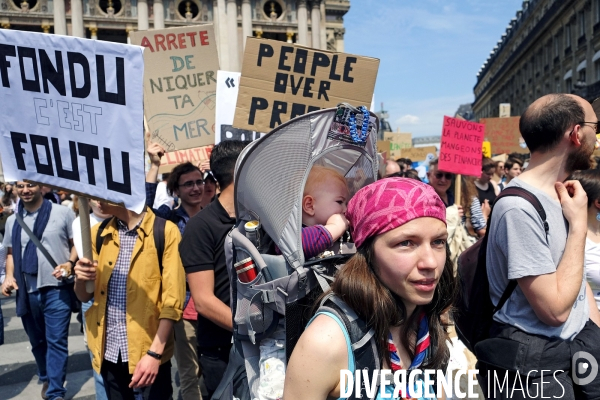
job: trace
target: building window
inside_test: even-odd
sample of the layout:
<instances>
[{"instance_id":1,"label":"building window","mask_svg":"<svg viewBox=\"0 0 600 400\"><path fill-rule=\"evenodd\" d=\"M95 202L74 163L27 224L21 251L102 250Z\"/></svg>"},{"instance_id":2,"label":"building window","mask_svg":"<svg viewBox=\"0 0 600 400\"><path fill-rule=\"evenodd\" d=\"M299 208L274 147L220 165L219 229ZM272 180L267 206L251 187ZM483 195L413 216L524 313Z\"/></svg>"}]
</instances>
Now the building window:
<instances>
[{"instance_id":1,"label":"building window","mask_svg":"<svg viewBox=\"0 0 600 400\"><path fill-rule=\"evenodd\" d=\"M568 78L565 82L566 88L566 93L571 93L572 91L572 78Z\"/></svg>"},{"instance_id":2,"label":"building window","mask_svg":"<svg viewBox=\"0 0 600 400\"><path fill-rule=\"evenodd\" d=\"M595 23L600 23L600 0L596 0L595 3Z\"/></svg>"},{"instance_id":3,"label":"building window","mask_svg":"<svg viewBox=\"0 0 600 400\"><path fill-rule=\"evenodd\" d=\"M600 59L594 62L595 75L596 81L600 81Z\"/></svg>"},{"instance_id":4,"label":"building window","mask_svg":"<svg viewBox=\"0 0 600 400\"><path fill-rule=\"evenodd\" d=\"M559 41L558 36L554 36L554 56L555 58L559 56Z\"/></svg>"},{"instance_id":5,"label":"building window","mask_svg":"<svg viewBox=\"0 0 600 400\"><path fill-rule=\"evenodd\" d=\"M570 24L567 24L565 28L565 44L566 48L572 47L571 46L571 28Z\"/></svg>"},{"instance_id":6,"label":"building window","mask_svg":"<svg viewBox=\"0 0 600 400\"><path fill-rule=\"evenodd\" d=\"M560 93L561 91L560 78L556 77L555 80L555 87L556 93Z\"/></svg>"},{"instance_id":7,"label":"building window","mask_svg":"<svg viewBox=\"0 0 600 400\"><path fill-rule=\"evenodd\" d=\"M582 82L585 83L586 81L586 69L584 68L580 70L578 74L578 82Z\"/></svg>"},{"instance_id":8,"label":"building window","mask_svg":"<svg viewBox=\"0 0 600 400\"><path fill-rule=\"evenodd\" d=\"M585 35L585 12L582 10L583 11L579 12L579 37L581 37Z\"/></svg>"}]
</instances>

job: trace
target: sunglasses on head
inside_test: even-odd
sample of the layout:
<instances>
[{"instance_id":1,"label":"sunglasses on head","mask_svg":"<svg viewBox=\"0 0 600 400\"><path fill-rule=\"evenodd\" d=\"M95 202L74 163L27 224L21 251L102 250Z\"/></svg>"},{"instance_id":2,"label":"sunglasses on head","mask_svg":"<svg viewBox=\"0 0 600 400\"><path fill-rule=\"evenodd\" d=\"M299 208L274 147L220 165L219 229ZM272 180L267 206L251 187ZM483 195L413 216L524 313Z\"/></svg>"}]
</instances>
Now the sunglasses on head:
<instances>
[{"instance_id":1,"label":"sunglasses on head","mask_svg":"<svg viewBox=\"0 0 600 400\"><path fill-rule=\"evenodd\" d=\"M442 177L445 177L446 180L451 180L454 176L455 175L451 173L437 172L434 175L437 180L442 179Z\"/></svg>"}]
</instances>

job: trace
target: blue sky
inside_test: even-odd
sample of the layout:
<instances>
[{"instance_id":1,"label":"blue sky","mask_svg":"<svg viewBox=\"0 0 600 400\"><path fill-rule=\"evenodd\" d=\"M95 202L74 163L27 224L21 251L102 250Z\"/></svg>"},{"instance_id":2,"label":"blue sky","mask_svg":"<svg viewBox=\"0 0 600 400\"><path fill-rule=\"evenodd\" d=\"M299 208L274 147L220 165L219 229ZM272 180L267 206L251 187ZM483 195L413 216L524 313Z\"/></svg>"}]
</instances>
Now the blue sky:
<instances>
[{"instance_id":1,"label":"blue sky","mask_svg":"<svg viewBox=\"0 0 600 400\"><path fill-rule=\"evenodd\" d=\"M345 30L345 52L379 58L380 64L375 91L376 111L380 111L380 103L383 102L393 129L413 133L413 137L441 134L443 115L453 115L460 104L472 102L477 73L504 32L510 20L522 6L521 0L351 0L351 8L344 18Z\"/></svg>"}]
</instances>

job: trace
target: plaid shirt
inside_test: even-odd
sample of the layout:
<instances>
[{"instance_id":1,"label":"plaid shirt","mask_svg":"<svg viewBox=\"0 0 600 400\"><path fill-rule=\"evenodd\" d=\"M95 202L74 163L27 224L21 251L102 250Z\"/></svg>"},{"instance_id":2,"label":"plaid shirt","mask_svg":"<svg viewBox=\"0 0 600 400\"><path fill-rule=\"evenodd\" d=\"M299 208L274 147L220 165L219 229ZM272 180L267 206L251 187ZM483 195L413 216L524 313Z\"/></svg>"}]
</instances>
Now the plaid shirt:
<instances>
[{"instance_id":1,"label":"plaid shirt","mask_svg":"<svg viewBox=\"0 0 600 400\"><path fill-rule=\"evenodd\" d=\"M104 359L113 363L117 363L120 352L122 362L128 362L128 351L126 319L127 279L129 272L131 259L135 244L138 238L138 229L143 219L132 230L128 230L128 226L122 221L117 219L117 223L120 243L118 256L108 284L108 292L106 318L106 343Z\"/></svg>"}]
</instances>

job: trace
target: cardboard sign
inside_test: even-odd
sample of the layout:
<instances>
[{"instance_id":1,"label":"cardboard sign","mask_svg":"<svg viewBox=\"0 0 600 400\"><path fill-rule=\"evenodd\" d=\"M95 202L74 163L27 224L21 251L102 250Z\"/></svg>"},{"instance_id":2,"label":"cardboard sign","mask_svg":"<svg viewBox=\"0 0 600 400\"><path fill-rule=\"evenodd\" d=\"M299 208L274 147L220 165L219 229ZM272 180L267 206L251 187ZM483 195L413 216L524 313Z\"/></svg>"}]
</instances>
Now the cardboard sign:
<instances>
[{"instance_id":1,"label":"cardboard sign","mask_svg":"<svg viewBox=\"0 0 600 400\"><path fill-rule=\"evenodd\" d=\"M200 162L209 160L213 146L210 145L201 147L165 153L161 160L161 164L159 168L159 173L165 173L170 172L178 165L186 162L190 162L197 166Z\"/></svg>"},{"instance_id":2,"label":"cardboard sign","mask_svg":"<svg viewBox=\"0 0 600 400\"><path fill-rule=\"evenodd\" d=\"M372 58L312 49L284 42L254 38L247 38L243 62L240 86L233 127L267 133L277 126L295 117L324 108L335 107L340 103L346 102L356 107L361 106L369 107L372 101L379 60Z\"/></svg>"},{"instance_id":3,"label":"cardboard sign","mask_svg":"<svg viewBox=\"0 0 600 400\"><path fill-rule=\"evenodd\" d=\"M232 72L219 70L217 73L216 112L215 125L215 144L219 143L223 140L254 140L263 135L257 132L235 128L233 126L234 115L238 96L241 73L237 72Z\"/></svg>"},{"instance_id":4,"label":"cardboard sign","mask_svg":"<svg viewBox=\"0 0 600 400\"><path fill-rule=\"evenodd\" d=\"M484 137L485 129L484 125L478 123L467 121L445 116L441 141L439 163L439 170L459 174L474 176L480 176L482 163L482 145Z\"/></svg>"},{"instance_id":5,"label":"cardboard sign","mask_svg":"<svg viewBox=\"0 0 600 400\"><path fill-rule=\"evenodd\" d=\"M386 141L390 141L390 156L395 159L401 157L401 150L412 147L412 133L400 133L384 132L384 138Z\"/></svg>"},{"instance_id":6,"label":"cardboard sign","mask_svg":"<svg viewBox=\"0 0 600 400\"><path fill-rule=\"evenodd\" d=\"M65 36L1 29L0 42L3 47L0 59L1 70L0 145L4 173L7 180L29 180L125 205L130 210L141 212L145 205L144 168L143 81L144 65L141 47Z\"/></svg>"},{"instance_id":7,"label":"cardboard sign","mask_svg":"<svg viewBox=\"0 0 600 400\"><path fill-rule=\"evenodd\" d=\"M427 159L429 155L433 155L434 159L437 153L437 149L436 146L427 146L423 147L411 148L401 149L401 158L407 158L414 162L423 161Z\"/></svg>"},{"instance_id":8,"label":"cardboard sign","mask_svg":"<svg viewBox=\"0 0 600 400\"><path fill-rule=\"evenodd\" d=\"M521 137L519 126L520 117L509 117L507 118L481 118L480 123L485 125L485 136L490 142L495 153L499 154L504 153L510 154L514 152L519 153L529 153L529 151Z\"/></svg>"},{"instance_id":9,"label":"cardboard sign","mask_svg":"<svg viewBox=\"0 0 600 400\"><path fill-rule=\"evenodd\" d=\"M378 140L377 143L377 148L379 153L383 153L385 152L389 153L391 144L392 143L388 140L383 140L385 141Z\"/></svg>"},{"instance_id":10,"label":"cardboard sign","mask_svg":"<svg viewBox=\"0 0 600 400\"><path fill-rule=\"evenodd\" d=\"M216 97L216 75L219 68L216 42L212 24L185 27L131 32L130 37L132 43L145 47L144 60L146 67L144 78L144 110L146 119L154 141L159 143L168 151L185 149L214 144L215 140L214 132Z\"/></svg>"}]
</instances>

